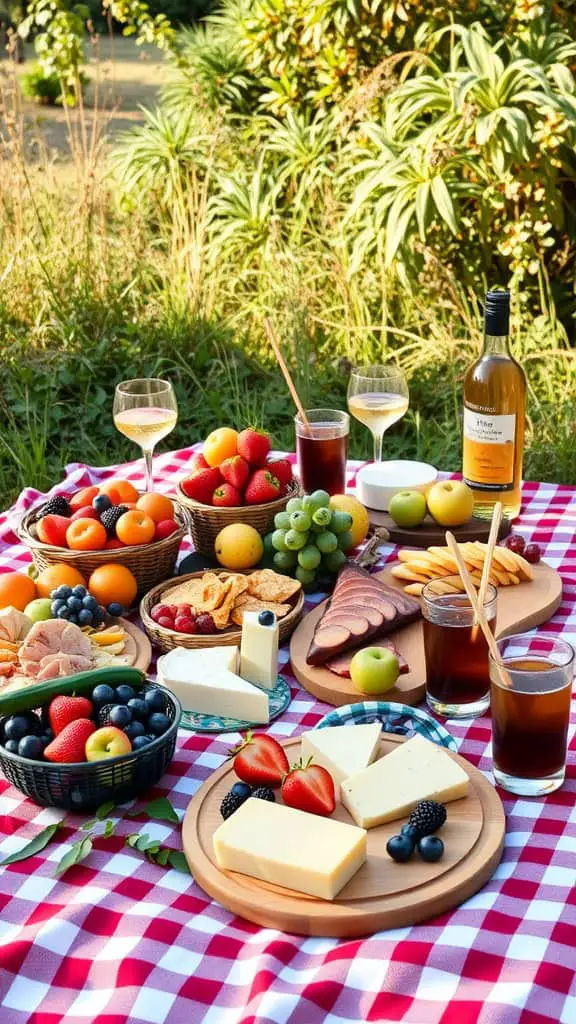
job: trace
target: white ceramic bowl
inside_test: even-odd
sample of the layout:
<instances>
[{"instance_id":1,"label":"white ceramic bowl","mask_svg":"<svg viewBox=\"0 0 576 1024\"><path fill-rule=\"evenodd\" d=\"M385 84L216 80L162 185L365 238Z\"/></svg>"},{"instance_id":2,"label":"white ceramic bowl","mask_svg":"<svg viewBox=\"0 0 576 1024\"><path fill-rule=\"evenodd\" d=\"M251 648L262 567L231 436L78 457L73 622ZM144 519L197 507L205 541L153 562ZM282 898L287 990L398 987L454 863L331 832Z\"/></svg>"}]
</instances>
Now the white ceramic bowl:
<instances>
[{"instance_id":1,"label":"white ceramic bowl","mask_svg":"<svg viewBox=\"0 0 576 1024\"><path fill-rule=\"evenodd\" d=\"M389 503L394 494L401 490L415 490L425 494L438 478L438 470L430 464L408 460L394 460L380 463L369 464L359 471L356 478L356 490L359 500L368 507L380 511L387 511Z\"/></svg>"}]
</instances>

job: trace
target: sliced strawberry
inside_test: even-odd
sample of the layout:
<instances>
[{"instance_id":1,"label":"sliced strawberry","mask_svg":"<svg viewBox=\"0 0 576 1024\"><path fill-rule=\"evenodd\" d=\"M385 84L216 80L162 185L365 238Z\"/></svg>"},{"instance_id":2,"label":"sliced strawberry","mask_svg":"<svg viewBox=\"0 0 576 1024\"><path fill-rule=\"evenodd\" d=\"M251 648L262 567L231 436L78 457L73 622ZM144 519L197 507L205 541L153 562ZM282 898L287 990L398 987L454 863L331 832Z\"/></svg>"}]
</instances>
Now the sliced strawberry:
<instances>
[{"instance_id":1,"label":"sliced strawberry","mask_svg":"<svg viewBox=\"0 0 576 1024\"><path fill-rule=\"evenodd\" d=\"M68 724L79 719L88 719L92 715L93 709L93 704L88 698L81 696L69 696L63 695L55 698L51 701L48 714L50 725L55 736L59 735Z\"/></svg>"},{"instance_id":2,"label":"sliced strawberry","mask_svg":"<svg viewBox=\"0 0 576 1024\"><path fill-rule=\"evenodd\" d=\"M77 763L86 761L85 746L87 738L96 730L95 724L84 717L69 723L44 750L44 757L54 763Z\"/></svg>"},{"instance_id":3,"label":"sliced strawberry","mask_svg":"<svg viewBox=\"0 0 576 1024\"><path fill-rule=\"evenodd\" d=\"M268 786L272 788L279 787L285 774L289 771L289 764L283 747L272 737L265 734L253 734L250 730L241 743L228 752L234 756L234 770L241 780L255 786Z\"/></svg>"},{"instance_id":4,"label":"sliced strawberry","mask_svg":"<svg viewBox=\"0 0 576 1024\"><path fill-rule=\"evenodd\" d=\"M281 793L284 803L288 806L308 812L324 816L332 814L335 808L335 791L333 779L329 772L320 765L315 765L311 760L306 764L298 763L292 766L290 770L283 779Z\"/></svg>"},{"instance_id":5,"label":"sliced strawberry","mask_svg":"<svg viewBox=\"0 0 576 1024\"><path fill-rule=\"evenodd\" d=\"M189 467L191 476L202 470L210 468L208 463L201 452L194 454L190 460Z\"/></svg>"}]
</instances>

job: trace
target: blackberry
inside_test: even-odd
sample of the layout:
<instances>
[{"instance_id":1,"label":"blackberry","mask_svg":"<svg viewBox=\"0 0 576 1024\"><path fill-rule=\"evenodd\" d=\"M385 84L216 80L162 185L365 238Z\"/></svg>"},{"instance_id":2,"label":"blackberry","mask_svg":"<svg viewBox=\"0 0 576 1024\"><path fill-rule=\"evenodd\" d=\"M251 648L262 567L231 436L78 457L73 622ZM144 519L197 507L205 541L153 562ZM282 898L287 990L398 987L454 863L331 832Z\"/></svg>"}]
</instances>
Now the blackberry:
<instances>
[{"instance_id":1,"label":"blackberry","mask_svg":"<svg viewBox=\"0 0 576 1024\"><path fill-rule=\"evenodd\" d=\"M67 517L71 517L71 509L67 500L61 495L55 495L48 500L41 509L41 517L50 514L55 515L59 515Z\"/></svg>"},{"instance_id":2,"label":"blackberry","mask_svg":"<svg viewBox=\"0 0 576 1024\"><path fill-rule=\"evenodd\" d=\"M257 798L265 800L272 802L275 802L275 795L272 789L268 787L263 786L257 788L253 790L251 796Z\"/></svg>"},{"instance_id":3,"label":"blackberry","mask_svg":"<svg viewBox=\"0 0 576 1024\"><path fill-rule=\"evenodd\" d=\"M119 506L113 506L102 512L100 519L101 523L105 528L109 537L114 537L116 525L118 521L124 513L128 511L127 507L121 505Z\"/></svg>"},{"instance_id":4,"label":"blackberry","mask_svg":"<svg viewBox=\"0 0 576 1024\"><path fill-rule=\"evenodd\" d=\"M229 818L241 805L244 801L242 797L230 791L226 795L221 802L220 809L221 816L225 819Z\"/></svg>"},{"instance_id":5,"label":"blackberry","mask_svg":"<svg viewBox=\"0 0 576 1024\"><path fill-rule=\"evenodd\" d=\"M444 825L447 815L446 809L443 805L431 800L426 800L419 803L412 812L408 820L408 825L412 827L415 831L416 838L420 838L426 836L431 835Z\"/></svg>"}]
</instances>

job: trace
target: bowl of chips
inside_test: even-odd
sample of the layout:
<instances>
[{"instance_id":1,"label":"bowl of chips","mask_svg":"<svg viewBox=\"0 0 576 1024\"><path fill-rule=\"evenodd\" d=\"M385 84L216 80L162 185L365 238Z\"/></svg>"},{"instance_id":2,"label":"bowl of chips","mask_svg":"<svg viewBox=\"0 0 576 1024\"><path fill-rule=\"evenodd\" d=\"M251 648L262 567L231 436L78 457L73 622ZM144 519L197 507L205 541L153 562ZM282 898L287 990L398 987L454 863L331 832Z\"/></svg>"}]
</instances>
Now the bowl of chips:
<instances>
[{"instance_id":1,"label":"bowl of chips","mask_svg":"<svg viewBox=\"0 0 576 1024\"><path fill-rule=\"evenodd\" d=\"M149 591L140 603L140 614L143 626L151 641L164 653L176 647L195 649L220 645L235 645L240 643L243 616L246 611L273 611L278 621L280 642L287 640L303 615L304 595L299 581L269 569L235 572L220 570L193 573L168 580ZM211 616L215 631L208 633L198 632L190 634L159 624L151 614L158 605L174 606L183 604L190 606L193 616Z\"/></svg>"}]
</instances>

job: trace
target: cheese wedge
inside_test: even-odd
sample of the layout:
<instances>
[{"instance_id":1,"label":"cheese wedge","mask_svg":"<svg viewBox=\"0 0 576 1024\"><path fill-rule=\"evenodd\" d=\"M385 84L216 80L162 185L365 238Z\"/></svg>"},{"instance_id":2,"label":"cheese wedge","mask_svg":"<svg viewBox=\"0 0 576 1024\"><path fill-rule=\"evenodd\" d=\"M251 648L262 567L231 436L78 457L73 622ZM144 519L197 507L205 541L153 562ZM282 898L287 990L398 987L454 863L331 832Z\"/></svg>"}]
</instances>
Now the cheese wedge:
<instances>
[{"instance_id":1,"label":"cheese wedge","mask_svg":"<svg viewBox=\"0 0 576 1024\"><path fill-rule=\"evenodd\" d=\"M377 755L381 733L380 722L366 724L338 726L304 732L301 737L301 755L303 763L312 758L314 762L325 768L331 774L337 793L341 782L358 772L374 761Z\"/></svg>"},{"instance_id":2,"label":"cheese wedge","mask_svg":"<svg viewBox=\"0 0 576 1024\"><path fill-rule=\"evenodd\" d=\"M269 689L275 686L278 674L279 625L273 612L247 611L243 613L240 658L240 674L245 680Z\"/></svg>"},{"instance_id":3,"label":"cheese wedge","mask_svg":"<svg viewBox=\"0 0 576 1024\"><path fill-rule=\"evenodd\" d=\"M366 831L353 825L255 798L249 798L213 834L213 847L217 863L221 869L239 872L261 880L327 900L333 900L366 860Z\"/></svg>"},{"instance_id":4,"label":"cheese wedge","mask_svg":"<svg viewBox=\"0 0 576 1024\"><path fill-rule=\"evenodd\" d=\"M421 800L430 799L445 803L467 796L469 781L468 775L449 755L445 749L417 735L362 770L341 783L341 800L357 824L366 829L408 815Z\"/></svg>"},{"instance_id":5,"label":"cheese wedge","mask_svg":"<svg viewBox=\"0 0 576 1024\"><path fill-rule=\"evenodd\" d=\"M176 695L185 711L238 719L265 725L269 720L269 702L267 693L247 682L230 669L230 665L236 667L238 656L238 647L219 647L199 651L176 649L158 660L158 681Z\"/></svg>"}]
</instances>

